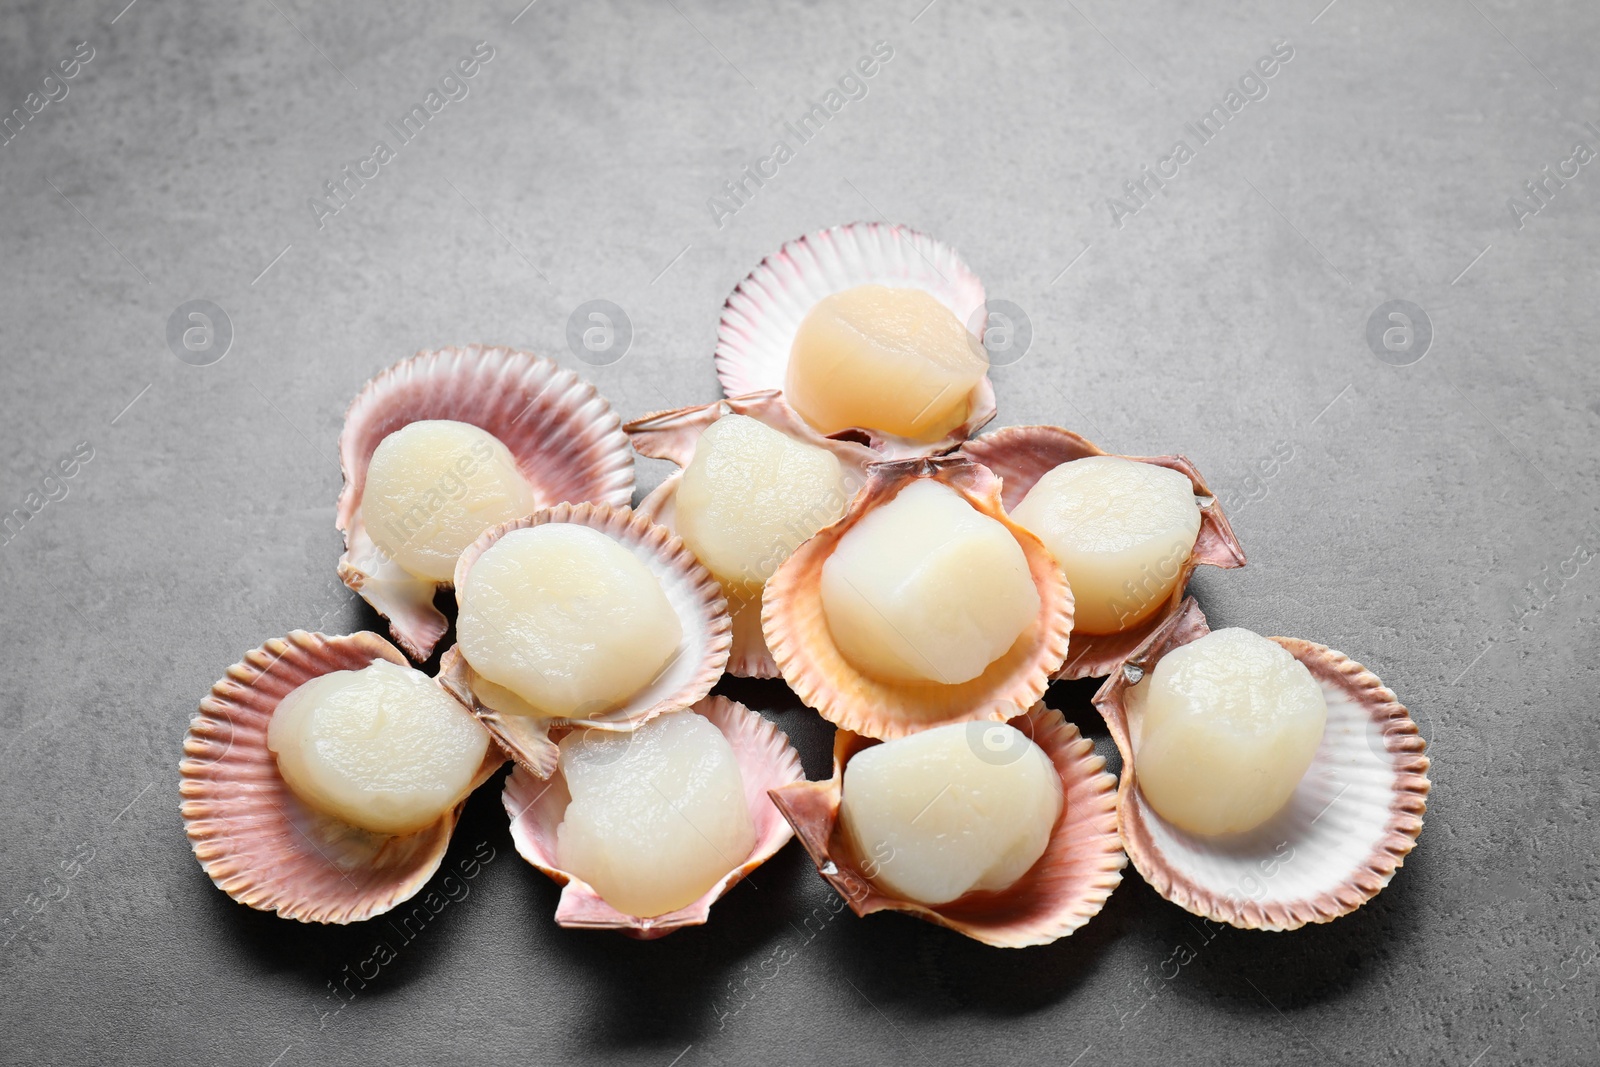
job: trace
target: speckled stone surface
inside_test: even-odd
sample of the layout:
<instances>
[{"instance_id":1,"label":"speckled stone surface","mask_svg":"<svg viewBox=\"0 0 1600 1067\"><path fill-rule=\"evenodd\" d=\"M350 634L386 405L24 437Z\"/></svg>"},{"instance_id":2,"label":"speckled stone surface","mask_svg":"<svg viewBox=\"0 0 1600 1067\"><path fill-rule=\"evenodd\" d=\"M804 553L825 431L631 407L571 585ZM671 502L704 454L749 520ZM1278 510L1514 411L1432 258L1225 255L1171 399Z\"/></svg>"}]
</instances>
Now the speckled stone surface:
<instances>
[{"instance_id":1,"label":"speckled stone surface","mask_svg":"<svg viewBox=\"0 0 1600 1067\"><path fill-rule=\"evenodd\" d=\"M0 1062L334 1065L465 1062L671 1064L1590 1064L1600 1055L1595 839L1600 550L1600 372L1596 365L1600 11L1593 4L1350 0L1234 4L710 2L360 3L7 2L0 17L0 248L0 509L31 516L0 545L0 807ZM1187 453L1228 503L1251 565L1194 581L1212 621L1325 641L1368 664L1408 702L1432 746L1434 791L1420 845L1386 892L1353 916L1291 934L1207 933L1131 874L1096 921L1053 947L1002 953L901 916L853 917L793 845L716 907L711 925L649 944L554 927L556 888L514 854L494 785L474 796L447 861L455 896L407 940L386 924L311 928L244 909L213 888L191 856L178 813L179 741L200 696L243 651L298 626L346 633L377 621L335 578L336 437L345 405L368 376L414 350L474 340L525 345L581 371L628 417L717 396L711 357L720 302L782 240L840 221L881 218L915 225L959 247L996 297L1026 314L1032 339L994 371L1001 424L1057 421L1120 453ZM775 684L726 686L790 732L814 777L827 771L828 730ZM569 316L592 299L616 304L632 326L626 354L569 347ZM1110 750L1081 684L1050 697ZM803 144L788 128L833 90L838 110ZM733 202L725 192L749 164L770 175ZM416 103L429 121L405 141L394 131ZM208 336L188 302L220 306ZM665 465L641 463L642 491Z\"/></svg>"}]
</instances>

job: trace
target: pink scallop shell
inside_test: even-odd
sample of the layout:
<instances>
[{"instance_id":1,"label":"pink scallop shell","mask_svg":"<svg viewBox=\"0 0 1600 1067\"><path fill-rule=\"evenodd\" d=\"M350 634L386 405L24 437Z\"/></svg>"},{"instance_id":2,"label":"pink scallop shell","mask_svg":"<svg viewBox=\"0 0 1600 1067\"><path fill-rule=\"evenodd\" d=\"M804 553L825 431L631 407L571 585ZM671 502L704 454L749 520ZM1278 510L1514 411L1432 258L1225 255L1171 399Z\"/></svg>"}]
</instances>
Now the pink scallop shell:
<instances>
[{"instance_id":1,"label":"pink scallop shell","mask_svg":"<svg viewBox=\"0 0 1600 1067\"><path fill-rule=\"evenodd\" d=\"M781 391L767 390L709 404L656 413L624 426L639 454L674 462L681 468L692 462L699 436L725 413L749 416L796 439L833 452L844 466L847 488L852 495L866 482L868 468L883 458L880 453L852 441L824 437L811 428L783 401ZM781 675L765 643L761 625L762 597L724 587L732 621L733 641L727 671L735 677L775 678ZM638 512L675 532L676 497L682 470L671 475L641 501Z\"/></svg>"},{"instance_id":2,"label":"pink scallop shell","mask_svg":"<svg viewBox=\"0 0 1600 1067\"><path fill-rule=\"evenodd\" d=\"M1158 894L1197 915L1242 928L1282 931L1329 921L1357 909L1389 883L1420 835L1430 785L1425 744L1408 712L1371 672L1334 649L1295 638L1271 637L1307 666L1328 700L1328 717L1323 740L1305 776L1283 811L1256 830L1220 838L1191 834L1172 826L1150 807L1138 789L1136 756L1140 726L1139 706L1127 693L1170 650L1210 632L1196 600L1190 598L1101 687L1094 699L1123 758L1117 810L1125 847L1136 868Z\"/></svg>"},{"instance_id":3,"label":"pink scallop shell","mask_svg":"<svg viewBox=\"0 0 1600 1067\"><path fill-rule=\"evenodd\" d=\"M185 735L181 774L182 816L196 857L217 886L241 903L299 921L343 924L383 914L418 893L439 867L465 801L432 826L404 837L370 833L307 807L279 776L275 755L267 748L267 726L280 701L300 684L335 671L361 669L380 659L407 666L406 658L384 639L368 631L337 637L298 630L251 651L213 686ZM507 759L492 741L472 788L484 783Z\"/></svg>"},{"instance_id":4,"label":"pink scallop shell","mask_svg":"<svg viewBox=\"0 0 1600 1067\"><path fill-rule=\"evenodd\" d=\"M827 229L792 240L760 263L732 292L723 308L715 355L716 373L728 397L784 388L790 351L800 323L815 304L828 295L865 284L924 288L970 326L987 304L982 283L951 247L905 226L859 222ZM868 430L845 432L864 434L887 459L941 453L959 444L996 415L992 384L986 374L975 392L969 419L944 439L928 444Z\"/></svg>"},{"instance_id":5,"label":"pink scallop shell","mask_svg":"<svg viewBox=\"0 0 1600 1067\"><path fill-rule=\"evenodd\" d=\"M1247 558L1217 500L1193 464L1184 456L1119 457L1169 468L1188 476L1202 505L1200 530L1193 550L1183 566L1170 598L1145 619L1124 632L1107 635L1072 632L1072 653L1055 676L1059 680L1106 676L1178 610L1193 570L1202 564L1224 568L1244 567ZM1017 506L1043 475L1065 462L1093 456L1111 455L1072 431L1053 426L1007 427L966 442L959 451L992 470L1003 481L1002 500L1008 513Z\"/></svg>"},{"instance_id":6,"label":"pink scallop shell","mask_svg":"<svg viewBox=\"0 0 1600 1067\"><path fill-rule=\"evenodd\" d=\"M374 450L386 436L408 423L425 420L455 420L482 428L505 443L543 506L586 501L623 505L631 501L634 474L632 456L618 416L592 386L550 359L510 348L472 345L422 352L383 371L365 385L348 409L339 444L345 483L338 502L337 527L345 534L346 550L338 566L341 579L390 621L391 633L408 654L419 661L427 659L449 624L432 602L439 584L407 573L379 550L363 527L360 508L367 469Z\"/></svg>"},{"instance_id":7,"label":"pink scallop shell","mask_svg":"<svg viewBox=\"0 0 1600 1067\"><path fill-rule=\"evenodd\" d=\"M558 751L550 733L557 727L576 724L592 729L628 732L658 714L686 707L706 696L724 672L731 643L731 626L720 585L675 534L628 507L586 503L562 504L489 529L460 555L454 581L458 589L482 554L508 532L550 523L576 523L602 532L633 553L654 574L681 621L685 637L679 653L652 682L620 707L582 720L503 714L477 700L471 688L475 674L457 645L449 649L441 660L439 680L474 712L517 763L537 778L547 778L556 770Z\"/></svg>"},{"instance_id":8,"label":"pink scallop shell","mask_svg":"<svg viewBox=\"0 0 1600 1067\"><path fill-rule=\"evenodd\" d=\"M884 910L906 912L996 947L1013 948L1050 943L1075 931L1100 911L1119 882L1126 860L1117 831L1116 781L1088 741L1060 713L1038 704L1009 723L1030 737L1051 759L1061 777L1065 802L1044 854L1017 883L1001 891L973 891L945 905L929 906L895 897L873 886L838 822L844 767L857 752L878 742L841 730L836 733L833 778L824 782L804 782L773 791L772 797L823 875L860 917Z\"/></svg>"},{"instance_id":9,"label":"pink scallop shell","mask_svg":"<svg viewBox=\"0 0 1600 1067\"><path fill-rule=\"evenodd\" d=\"M555 918L560 926L596 929L617 929L638 939L655 939L683 927L706 923L712 904L778 851L794 834L768 798L769 793L805 779L797 754L779 728L745 706L719 696L703 698L687 710L711 721L731 743L742 773L745 796L756 830L756 844L750 856L695 902L677 911L647 918L625 914L611 907L581 878L560 868L557 862L557 833L570 798L558 771L549 781L541 781L519 766L507 780L502 800L511 819L511 833L518 852L529 862L563 887Z\"/></svg>"},{"instance_id":10,"label":"pink scallop shell","mask_svg":"<svg viewBox=\"0 0 1600 1067\"><path fill-rule=\"evenodd\" d=\"M946 723L982 720L1007 721L1036 704L1068 654L1074 604L1068 584L1053 557L1033 534L1009 520L1001 506L999 480L985 467L960 454L879 463L843 518L803 543L765 584L762 624L766 642L788 685L802 701L840 728L875 738L890 739ZM905 486L918 479L933 479L959 492L974 508L1004 525L1021 546L1041 599L1035 623L977 678L958 684L904 685L881 681L856 669L837 648L825 616L820 593L822 567L839 542L868 512L892 500Z\"/></svg>"}]
</instances>

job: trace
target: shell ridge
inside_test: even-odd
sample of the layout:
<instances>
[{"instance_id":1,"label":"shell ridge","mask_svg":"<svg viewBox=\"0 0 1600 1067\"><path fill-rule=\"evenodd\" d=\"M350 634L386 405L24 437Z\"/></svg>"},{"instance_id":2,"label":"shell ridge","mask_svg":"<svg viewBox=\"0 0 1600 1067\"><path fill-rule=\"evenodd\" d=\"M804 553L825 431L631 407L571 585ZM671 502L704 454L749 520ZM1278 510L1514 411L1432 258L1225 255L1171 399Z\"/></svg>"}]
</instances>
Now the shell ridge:
<instances>
[{"instance_id":1,"label":"shell ridge","mask_svg":"<svg viewBox=\"0 0 1600 1067\"><path fill-rule=\"evenodd\" d=\"M987 469L965 457L936 457L875 465L867 486L855 497L844 517L799 546L766 583L762 614L765 641L786 682L800 699L843 730L883 738L897 737L918 729L949 722L983 720L1005 721L1024 712L1043 695L1051 677L1068 655L1073 603L1065 578L1041 542L1006 516L999 505L999 483ZM961 493L980 512L1000 522L1020 544L1041 598L1035 621L1014 646L974 680L949 686L908 687L876 681L851 666L833 643L817 588L823 560L869 510L897 494L910 481L924 476L938 480Z\"/></svg>"},{"instance_id":2,"label":"shell ridge","mask_svg":"<svg viewBox=\"0 0 1600 1067\"><path fill-rule=\"evenodd\" d=\"M824 296L861 284L910 285L931 292L965 324L986 304L982 284L952 248L926 235L902 226L855 222L800 236L763 258L726 299L720 316L714 363L720 383L728 397L765 389L783 389L793 336L805 314ZM993 388L985 374L985 387L976 391L967 422L939 441L919 442L868 431L873 447L891 457L949 451L995 416Z\"/></svg>"},{"instance_id":3,"label":"shell ridge","mask_svg":"<svg viewBox=\"0 0 1600 1067\"><path fill-rule=\"evenodd\" d=\"M1115 779L1084 754L1077 728L1057 712L1039 704L1010 722L1039 743L1063 780L1064 801L1044 856L1010 888L999 893L975 891L937 908L894 898L875 887L860 871L837 827L844 765L852 755L873 742L841 729L836 737L834 777L825 783L801 783L774 791L772 797L821 873L859 917L883 910L903 911L996 947L1019 947L1048 943L1074 932L1101 910L1120 879L1126 858L1115 830Z\"/></svg>"},{"instance_id":4,"label":"shell ridge","mask_svg":"<svg viewBox=\"0 0 1600 1067\"><path fill-rule=\"evenodd\" d=\"M441 674L449 673L456 695L467 704L518 764L536 777L547 778L554 771L556 755L549 731L570 725L625 732L662 713L690 706L705 697L723 674L732 645L731 622L721 587L675 534L630 507L584 501L580 503L564 502L486 530L458 559L454 580L458 593L476 561L502 537L511 532L550 523L572 523L600 531L634 553L655 574L684 627L684 648L658 675L620 707L580 721L556 716L528 723L529 716L504 716L483 704L471 691L472 670L457 647L446 653L450 669L441 660ZM682 676L672 689L661 691L674 675Z\"/></svg>"},{"instance_id":5,"label":"shell ridge","mask_svg":"<svg viewBox=\"0 0 1600 1067\"><path fill-rule=\"evenodd\" d=\"M1345 849L1359 849L1343 867L1325 839L1315 837L1312 830L1283 823L1285 833L1299 833L1278 845L1293 844L1293 857L1318 846L1329 856L1319 861L1315 853L1307 853L1314 867L1275 897L1254 874L1236 875L1228 890L1213 887L1229 877L1218 852L1210 853L1217 867L1204 869L1184 850L1208 848L1206 840L1170 832L1137 792L1137 776L1123 695L1130 681L1125 670L1113 671L1094 698L1124 759L1118 794L1119 821L1130 860L1158 894L1195 914L1243 928L1292 929L1311 922L1328 922L1359 907L1388 885L1420 834L1428 782L1413 767L1427 768L1427 757L1419 752L1398 752L1388 744L1396 735L1422 742L1406 709L1372 672L1338 651L1297 638L1272 638L1302 662L1324 688L1341 694L1351 710L1346 712L1329 696L1330 724L1336 715L1357 716L1384 741L1382 757L1375 748L1369 755L1385 767L1382 797L1359 790L1351 779L1310 822L1311 828L1349 791L1356 790L1344 807L1356 805L1366 822L1341 819L1337 814L1324 825L1335 841L1363 835L1367 842L1351 841ZM1191 596L1128 660L1146 674L1166 652L1209 631L1198 605ZM1246 890L1246 876L1264 897L1254 901ZM1332 742L1327 734L1317 760L1327 748ZM1360 827L1377 822L1371 831Z\"/></svg>"},{"instance_id":6,"label":"shell ridge","mask_svg":"<svg viewBox=\"0 0 1600 1067\"><path fill-rule=\"evenodd\" d=\"M1201 507L1201 523L1194 547L1181 569L1171 595L1153 614L1121 633L1104 635L1073 632L1074 652L1055 675L1058 680L1103 676L1117 668L1170 618L1180 611L1188 583L1198 565L1207 565L1230 569L1246 565L1245 555L1217 499L1191 461L1182 456L1127 456L1117 457L1173 469L1189 478L1197 496L1211 502ZM1006 427L966 441L957 452L984 466L999 479L1004 508L1013 510L1044 474L1061 464L1077 459L1113 455L1076 433L1057 426L1034 425Z\"/></svg>"},{"instance_id":7,"label":"shell ridge","mask_svg":"<svg viewBox=\"0 0 1600 1067\"><path fill-rule=\"evenodd\" d=\"M777 390L766 390L707 404L659 412L624 427L642 454L675 462L679 467L643 499L636 510L675 535L675 501L685 467L692 462L700 435L724 414L743 414L802 442L831 451L863 485L880 456L865 446L822 436L810 428L788 407ZM758 595L755 602L730 603L731 641L727 672L737 677L774 678L782 676L761 632L762 597Z\"/></svg>"},{"instance_id":8,"label":"shell ridge","mask_svg":"<svg viewBox=\"0 0 1600 1067\"><path fill-rule=\"evenodd\" d=\"M633 457L618 416L590 383L548 358L503 346L469 345L421 352L379 372L363 386L347 409L339 442L340 464L344 478L336 513L336 527L345 535L346 551L339 564L340 579L390 621L391 633L418 660L427 659L449 624L419 589L383 586L366 562L378 551L360 525L360 506L369 459L381 440L400 426L421 419L452 419L478 426L503 441L540 498L552 503L565 498L596 498L625 505L632 498Z\"/></svg>"},{"instance_id":9,"label":"shell ridge","mask_svg":"<svg viewBox=\"0 0 1600 1067\"><path fill-rule=\"evenodd\" d=\"M783 819L768 815L756 801L764 802L769 791L804 779L797 752L774 724L745 706L719 696L702 698L688 710L713 722L733 747L745 784L745 798L758 834L750 854L721 878L697 900L677 910L653 917L631 916L611 908L586 881L556 865L556 836L561 820L552 803L541 803L550 786L544 785L532 799L525 799L538 782L521 767L514 771L503 792L503 803L512 819L512 839L523 858L564 887L555 917L558 925L594 929L616 929L638 939L655 939L686 926L704 924L712 905L786 844L794 832Z\"/></svg>"},{"instance_id":10,"label":"shell ridge","mask_svg":"<svg viewBox=\"0 0 1600 1067\"><path fill-rule=\"evenodd\" d=\"M406 665L404 654L377 635L365 631L339 638L299 630L247 652L201 702L184 740L180 772L180 810L193 853L214 884L240 903L306 922L346 923L386 912L416 894L438 868L465 800L428 827L408 835L381 835L351 828L302 804L283 780L265 740L268 722L282 698L305 681L337 670L358 669L380 659ZM481 784L503 761L491 744L473 785Z\"/></svg>"}]
</instances>

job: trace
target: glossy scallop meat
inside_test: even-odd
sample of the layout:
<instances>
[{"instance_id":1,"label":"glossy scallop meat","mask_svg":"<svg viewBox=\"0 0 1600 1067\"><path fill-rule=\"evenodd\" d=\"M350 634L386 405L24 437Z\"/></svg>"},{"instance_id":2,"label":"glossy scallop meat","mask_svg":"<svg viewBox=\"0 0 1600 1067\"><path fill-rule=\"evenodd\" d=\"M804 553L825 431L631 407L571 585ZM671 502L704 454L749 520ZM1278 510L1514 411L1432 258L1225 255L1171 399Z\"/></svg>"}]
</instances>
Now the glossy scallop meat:
<instances>
[{"instance_id":1,"label":"glossy scallop meat","mask_svg":"<svg viewBox=\"0 0 1600 1067\"><path fill-rule=\"evenodd\" d=\"M445 653L440 669L440 680L472 706L486 726L518 763L539 778L548 778L555 769L559 754L551 732L577 721L592 729L626 732L656 715L689 706L707 695L725 669L731 643L731 628L724 597L715 579L672 532L631 509L594 504L561 505L489 530L460 557L455 578L457 597L471 580L472 569L499 540L517 532L554 524L570 524L606 538L652 577L677 623L678 636L663 665L621 701L597 711L570 715L519 705L517 695L497 686L473 669L460 642Z\"/></svg>"},{"instance_id":2,"label":"glossy scallop meat","mask_svg":"<svg viewBox=\"0 0 1600 1067\"><path fill-rule=\"evenodd\" d=\"M747 856L730 858L732 868L698 898L683 906L657 916L634 916L608 903L593 886L560 865L558 839L571 797L558 771L550 780L541 780L519 766L507 781L504 798L514 844L525 859L564 887L554 918L560 926L617 930L639 939L656 939L683 927L706 923L713 904L787 843L794 833L769 798L769 793L805 780L798 757L782 732L758 714L724 697L707 697L686 710L671 713L698 715L713 724L725 737L737 761L743 786L743 798L755 836Z\"/></svg>"},{"instance_id":3,"label":"glossy scallop meat","mask_svg":"<svg viewBox=\"0 0 1600 1067\"><path fill-rule=\"evenodd\" d=\"M475 467L474 483L483 481L509 461L527 485L473 486L474 491L504 500L515 516L496 511L479 527L564 502L592 502L621 506L630 503L634 484L632 455L617 415L591 385L549 359L510 348L473 345L422 352L383 371L366 384L349 407L338 445L345 483L338 502L337 523L347 546L338 568L342 580L389 620L392 636L413 659L427 660L449 624L433 604L436 591L449 585L449 551L417 554L434 558L410 564L434 575L419 574L402 566L401 557L380 547L365 522L374 512L364 498L374 456L393 433L418 422L460 423L487 433L505 452ZM422 528L430 535L470 488L450 466L437 472L437 483L397 514L380 509L390 526L406 531L388 538L406 541Z\"/></svg>"},{"instance_id":4,"label":"glossy scallop meat","mask_svg":"<svg viewBox=\"0 0 1600 1067\"><path fill-rule=\"evenodd\" d=\"M842 729L885 740L944 723L978 720L1006 721L1032 707L1068 654L1074 604L1064 576L1040 540L1007 519L1000 505L1000 482L985 468L962 456L879 464L843 519L806 541L767 583L763 616L765 638L784 677L799 698ZM891 505L907 487L952 495L1002 536L1023 567L1035 608L1014 641L1008 628L998 643L1010 646L972 677L943 683L896 681L841 645L837 609L829 620L828 565L860 528L871 529L874 513ZM960 602L943 598L942 581L963 582L969 578L962 546L953 551L935 538L924 558L925 566L909 599L895 595L895 612L938 637L938 647L975 625L967 611L918 619L922 603ZM982 605L985 624L1011 626L1015 603ZM902 662L939 674L939 655L924 648L922 656L903 655ZM874 614L871 589L858 589L867 595L868 604L849 614L854 620L869 621ZM974 558L984 566L998 566L998 559L986 553ZM997 633L984 633L984 641L996 641Z\"/></svg>"},{"instance_id":5,"label":"glossy scallop meat","mask_svg":"<svg viewBox=\"0 0 1600 1067\"><path fill-rule=\"evenodd\" d=\"M1189 480L1199 511L1199 528L1190 551L1173 560L1175 574L1149 605L1142 607L1135 622L1118 633L1094 633L1076 629L1072 637L1072 652L1055 676L1065 679L1105 676L1177 611L1193 569L1203 564L1226 569L1244 566L1246 557L1220 505L1193 464L1181 455L1156 457L1118 457L1172 471ZM991 470L1003 483L1002 497L1007 514L1013 514L1042 478L1066 463L1111 455L1073 432L1054 426L1007 427L964 443L960 452Z\"/></svg>"},{"instance_id":6,"label":"glossy scallop meat","mask_svg":"<svg viewBox=\"0 0 1600 1067\"><path fill-rule=\"evenodd\" d=\"M441 864L462 807L458 804L432 824L412 833L393 835L360 829L308 804L288 785L268 744L269 724L283 699L307 683L340 671L357 671L380 661L405 666L405 656L381 637L365 632L342 637L296 631L251 651L214 685L185 736L181 774L182 816L195 856L218 887L243 904L306 922L347 923L382 914L418 893ZM491 743L474 779L475 788L505 762L505 755Z\"/></svg>"},{"instance_id":7,"label":"glossy scallop meat","mask_svg":"<svg viewBox=\"0 0 1600 1067\"><path fill-rule=\"evenodd\" d=\"M878 742L841 729L835 737L833 777L828 781L798 783L775 791L772 796L822 874L858 916L886 910L901 911L955 930L988 945L1009 948L1047 944L1072 933L1099 912L1119 882L1126 861L1118 835L1115 805L1116 782L1086 739L1058 713L1039 705L1009 723L1033 741L1046 755L1060 780L1063 801L1042 855L1010 885L998 891L975 889L941 905L922 904L884 889L874 880L879 868L893 856L864 855L839 823L845 771L852 759ZM974 746L983 750L991 722L972 722L967 725Z\"/></svg>"},{"instance_id":8,"label":"glossy scallop meat","mask_svg":"<svg viewBox=\"0 0 1600 1067\"><path fill-rule=\"evenodd\" d=\"M1167 653L1208 633L1209 625L1191 597L1103 684L1095 700L1124 759L1118 797L1118 814L1127 853L1143 877L1159 894L1195 914L1244 928L1282 930L1331 920L1355 910L1389 884L1420 834L1429 786L1426 746L1407 710L1374 674L1339 651L1297 638L1271 637L1305 666L1322 691L1327 711L1321 742L1298 784L1279 813L1247 832L1213 837L1186 831L1159 816L1140 789L1137 759L1144 723L1139 686Z\"/></svg>"},{"instance_id":9,"label":"glossy scallop meat","mask_svg":"<svg viewBox=\"0 0 1600 1067\"><path fill-rule=\"evenodd\" d=\"M788 243L760 263L735 289L724 306L716 347L716 370L727 397L786 388L796 337L809 314L827 297L867 285L919 290L930 295L968 330L984 317L986 304L982 282L949 246L907 227L876 223L853 223L806 235ZM965 417L947 432L931 439L905 436L863 427L845 433L862 435L886 458L941 454L972 435L995 415L994 390L985 373L964 399ZM928 401L944 401L935 393Z\"/></svg>"},{"instance_id":10,"label":"glossy scallop meat","mask_svg":"<svg viewBox=\"0 0 1600 1067\"><path fill-rule=\"evenodd\" d=\"M808 450L821 450L835 457L838 485L803 485L807 492L793 493L779 483L782 472L767 473L760 462L723 461L722 479L760 480L765 473L767 484L750 484L736 492L726 514L706 509L705 524L726 530L735 509L752 510L759 521L739 529L741 555L756 560L746 575L718 576L728 600L734 637L727 671L737 677L776 678L780 673L766 646L761 627L762 592L765 582L782 562L821 526L836 520L867 481L867 468L883 457L860 443L821 436L788 408L779 392L770 390L704 405L654 414L624 427L640 454L673 462L680 467L642 501L639 513L680 533L679 493L689 468L706 459L698 447L705 433L728 415L750 420Z\"/></svg>"}]
</instances>

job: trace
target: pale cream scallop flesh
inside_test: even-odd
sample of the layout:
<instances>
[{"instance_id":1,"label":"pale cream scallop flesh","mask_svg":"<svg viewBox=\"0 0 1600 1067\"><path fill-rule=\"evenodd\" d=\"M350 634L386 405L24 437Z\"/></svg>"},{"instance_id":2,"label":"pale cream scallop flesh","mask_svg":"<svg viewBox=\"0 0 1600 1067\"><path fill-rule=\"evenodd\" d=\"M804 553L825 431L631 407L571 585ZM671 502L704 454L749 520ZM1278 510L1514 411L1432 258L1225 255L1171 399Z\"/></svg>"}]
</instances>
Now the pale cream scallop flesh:
<instances>
[{"instance_id":1,"label":"pale cream scallop flesh","mask_svg":"<svg viewBox=\"0 0 1600 1067\"><path fill-rule=\"evenodd\" d=\"M707 719L689 710L660 715L627 734L577 728L560 741L560 775L571 798L556 834L558 867L583 879L613 908L630 915L652 918L693 904L750 855L756 844L756 831L744 794L744 784L737 758L725 735Z\"/></svg>"},{"instance_id":2,"label":"pale cream scallop flesh","mask_svg":"<svg viewBox=\"0 0 1600 1067\"><path fill-rule=\"evenodd\" d=\"M476 676L472 688L481 702L503 713L550 718L587 718L617 708L653 681L680 651L684 628L656 576L634 553L600 531L572 523L551 523L508 531L478 557L459 590L458 644Z\"/></svg>"},{"instance_id":3,"label":"pale cream scallop flesh","mask_svg":"<svg viewBox=\"0 0 1600 1067\"><path fill-rule=\"evenodd\" d=\"M1321 742L1328 710L1323 692L1304 664L1278 643L1239 627L1216 630L1166 653L1147 676L1130 689L1129 699L1142 709L1142 723L1135 759L1138 787L1152 808L1167 822L1202 836L1240 833L1261 826L1285 806L1308 769Z\"/></svg>"},{"instance_id":4,"label":"pale cream scallop flesh","mask_svg":"<svg viewBox=\"0 0 1600 1067\"><path fill-rule=\"evenodd\" d=\"M1064 802L1060 778L1048 755L1026 735L1009 724L988 722L945 725L867 748L854 755L844 769L839 814L841 824L864 872L879 889L897 898L933 906L947 903L973 891L1001 891L1016 883L1044 854Z\"/></svg>"},{"instance_id":5,"label":"pale cream scallop flesh","mask_svg":"<svg viewBox=\"0 0 1600 1067\"><path fill-rule=\"evenodd\" d=\"M1091 634L1114 634L1141 623L1173 597L1200 530L1201 515L1191 482L1184 474L1159 465L1113 456L1094 456L1066 462L1044 474L1009 516L1041 539L1063 569L1075 600L1075 630Z\"/></svg>"},{"instance_id":6,"label":"pale cream scallop flesh","mask_svg":"<svg viewBox=\"0 0 1600 1067\"><path fill-rule=\"evenodd\" d=\"M796 439L748 415L724 414L700 435L692 461L685 467L676 493L674 526L692 552L730 591L753 594L802 541L843 516L850 499L843 466L831 451Z\"/></svg>"},{"instance_id":7,"label":"pale cream scallop flesh","mask_svg":"<svg viewBox=\"0 0 1600 1067\"><path fill-rule=\"evenodd\" d=\"M498 438L471 424L447 420L425 420L406 424L380 441L368 465L361 503L362 524L377 547L412 575L442 583L451 583L457 558L485 529L531 513L539 507L534 488L520 472L509 450Z\"/></svg>"},{"instance_id":8,"label":"pale cream scallop flesh","mask_svg":"<svg viewBox=\"0 0 1600 1067\"><path fill-rule=\"evenodd\" d=\"M923 289L864 285L820 299L801 322L791 347L784 389L785 400L809 423L825 436L853 428L868 428L916 441L933 442L945 436L969 418L972 393L988 371L988 360L981 343L946 305Z\"/></svg>"},{"instance_id":9,"label":"pale cream scallop flesh","mask_svg":"<svg viewBox=\"0 0 1600 1067\"><path fill-rule=\"evenodd\" d=\"M354 826L377 833L398 835L416 832L438 821L467 795L486 755L489 736L471 712L422 672L381 659L360 670L335 671L303 683L282 699L269 721L267 739L281 775L295 795L310 806Z\"/></svg>"},{"instance_id":10,"label":"pale cream scallop flesh","mask_svg":"<svg viewBox=\"0 0 1600 1067\"><path fill-rule=\"evenodd\" d=\"M1021 546L1004 524L976 510L959 492L933 479L909 482L891 501L871 511L843 536L822 567L821 600L829 629L841 654L857 669L882 681L911 684L958 684L979 677L991 663L1005 654L1038 616L1041 601Z\"/></svg>"}]
</instances>

